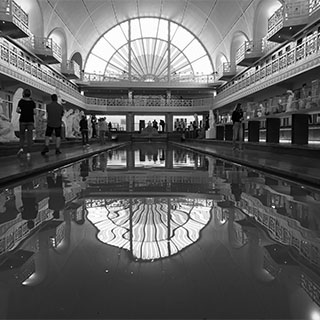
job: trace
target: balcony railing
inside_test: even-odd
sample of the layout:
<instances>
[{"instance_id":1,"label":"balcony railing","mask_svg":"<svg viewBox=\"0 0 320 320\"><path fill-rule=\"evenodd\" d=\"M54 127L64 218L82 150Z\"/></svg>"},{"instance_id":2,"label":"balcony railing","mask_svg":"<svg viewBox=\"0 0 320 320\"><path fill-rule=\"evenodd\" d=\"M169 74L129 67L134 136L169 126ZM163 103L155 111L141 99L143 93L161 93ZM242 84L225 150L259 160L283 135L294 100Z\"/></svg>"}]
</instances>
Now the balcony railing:
<instances>
[{"instance_id":1,"label":"balcony railing","mask_svg":"<svg viewBox=\"0 0 320 320\"><path fill-rule=\"evenodd\" d=\"M35 37L32 37L34 52L37 55L46 62L49 63L60 63L62 60L62 50L60 46L56 43L54 42L52 38L47 38L39 37L33 36Z\"/></svg>"},{"instance_id":2,"label":"balcony railing","mask_svg":"<svg viewBox=\"0 0 320 320\"><path fill-rule=\"evenodd\" d=\"M316 11L320 9L320 0L309 0L309 11L310 15L312 14Z\"/></svg>"},{"instance_id":3,"label":"balcony railing","mask_svg":"<svg viewBox=\"0 0 320 320\"><path fill-rule=\"evenodd\" d=\"M61 69L62 72L67 78L72 79L80 79L81 75L81 72L79 64L72 60L68 60L65 64L62 64Z\"/></svg>"},{"instance_id":4,"label":"balcony railing","mask_svg":"<svg viewBox=\"0 0 320 320\"><path fill-rule=\"evenodd\" d=\"M128 74L111 74L105 75L94 73L90 73L84 72L82 75L81 80L85 82L141 82L145 82L149 83L152 82L159 83L168 82L167 77L159 80L160 81L144 81L141 79L134 78L133 76L130 81ZM173 75L171 79L170 78L170 83L187 83L208 84L212 84L218 82L216 74L204 75L194 75L176 74L178 75Z\"/></svg>"},{"instance_id":5,"label":"balcony railing","mask_svg":"<svg viewBox=\"0 0 320 320\"><path fill-rule=\"evenodd\" d=\"M230 62L223 62L217 69L217 79L222 80L228 80L232 77L236 75L236 66L231 64Z\"/></svg>"},{"instance_id":6,"label":"balcony railing","mask_svg":"<svg viewBox=\"0 0 320 320\"><path fill-rule=\"evenodd\" d=\"M273 56L277 57L272 60L270 56L268 57L271 61L265 64L258 69L251 68L244 73L240 75L235 77L232 81L221 87L217 96L217 100L223 99L243 89L248 87L253 86L258 82L274 76L280 71L294 67L297 64L306 59L310 59L317 56L320 50L320 34L316 34L307 39L309 41L304 42L300 45L295 47L279 56L278 54Z\"/></svg>"},{"instance_id":7,"label":"balcony railing","mask_svg":"<svg viewBox=\"0 0 320 320\"><path fill-rule=\"evenodd\" d=\"M275 34L285 26L290 27L288 26L302 25L307 23L309 15L309 10L310 10L308 1L292 1L287 3L283 6L282 6L277 10L275 12L268 20L268 29L267 36L268 34L268 39L272 38Z\"/></svg>"},{"instance_id":8,"label":"balcony railing","mask_svg":"<svg viewBox=\"0 0 320 320\"><path fill-rule=\"evenodd\" d=\"M131 99L107 99L90 97L86 97L85 102L88 105L107 106L112 107L123 106L136 107L134 106L145 107L189 107L191 108L197 106L197 107L206 106L212 106L214 100L210 98L202 99L155 99L149 98L141 99L143 98Z\"/></svg>"},{"instance_id":9,"label":"balcony railing","mask_svg":"<svg viewBox=\"0 0 320 320\"><path fill-rule=\"evenodd\" d=\"M18 48L3 38L0 38L0 65L8 66L12 71L16 71L20 73L24 73L29 76L45 83L51 85L68 94L82 101L84 100L84 97L80 94L76 85L66 79L58 73L54 71L46 66L40 64L40 61L35 61L26 55Z\"/></svg>"},{"instance_id":10,"label":"balcony railing","mask_svg":"<svg viewBox=\"0 0 320 320\"><path fill-rule=\"evenodd\" d=\"M263 53L262 50L262 40L258 40L260 41L245 41L241 47L237 50L236 55L236 64L240 65L253 63L256 60L261 57Z\"/></svg>"},{"instance_id":11,"label":"balcony railing","mask_svg":"<svg viewBox=\"0 0 320 320\"><path fill-rule=\"evenodd\" d=\"M1 1L0 4L0 18L5 21L12 22L19 28L24 32L25 36L29 35L30 34L29 27L29 19L28 14L24 12L22 8L15 2L12 0L9 0L5 1Z\"/></svg>"}]
</instances>

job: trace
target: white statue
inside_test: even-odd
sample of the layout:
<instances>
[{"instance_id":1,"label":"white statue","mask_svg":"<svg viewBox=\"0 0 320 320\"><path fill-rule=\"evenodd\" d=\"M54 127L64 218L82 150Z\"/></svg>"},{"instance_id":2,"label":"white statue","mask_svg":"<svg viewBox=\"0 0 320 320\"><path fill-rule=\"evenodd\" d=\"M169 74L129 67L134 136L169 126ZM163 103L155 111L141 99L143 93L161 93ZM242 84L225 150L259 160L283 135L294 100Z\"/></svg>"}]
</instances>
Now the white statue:
<instances>
[{"instance_id":1,"label":"white statue","mask_svg":"<svg viewBox=\"0 0 320 320\"><path fill-rule=\"evenodd\" d=\"M16 141L19 139L15 136L14 129L14 128L9 117L5 114L3 106L6 102L2 99L0 97L0 142L7 142Z\"/></svg>"},{"instance_id":2,"label":"white statue","mask_svg":"<svg viewBox=\"0 0 320 320\"><path fill-rule=\"evenodd\" d=\"M215 139L216 135L216 126L214 114L212 109L211 111L210 109L209 114L209 130L206 131L206 138L209 139Z\"/></svg>"},{"instance_id":3,"label":"white statue","mask_svg":"<svg viewBox=\"0 0 320 320\"><path fill-rule=\"evenodd\" d=\"M80 126L81 114L79 110L80 109L76 109L73 115L72 128L72 133L74 137L80 137L81 135L80 130Z\"/></svg>"},{"instance_id":4,"label":"white statue","mask_svg":"<svg viewBox=\"0 0 320 320\"><path fill-rule=\"evenodd\" d=\"M62 120L64 122L65 126L65 134L66 138L70 138L74 137L72 130L73 120L73 109L68 109L64 114Z\"/></svg>"},{"instance_id":5,"label":"white statue","mask_svg":"<svg viewBox=\"0 0 320 320\"><path fill-rule=\"evenodd\" d=\"M287 90L288 98L287 97L286 112L288 112L293 111L293 107L292 102L293 102L294 94L292 90Z\"/></svg>"}]
</instances>

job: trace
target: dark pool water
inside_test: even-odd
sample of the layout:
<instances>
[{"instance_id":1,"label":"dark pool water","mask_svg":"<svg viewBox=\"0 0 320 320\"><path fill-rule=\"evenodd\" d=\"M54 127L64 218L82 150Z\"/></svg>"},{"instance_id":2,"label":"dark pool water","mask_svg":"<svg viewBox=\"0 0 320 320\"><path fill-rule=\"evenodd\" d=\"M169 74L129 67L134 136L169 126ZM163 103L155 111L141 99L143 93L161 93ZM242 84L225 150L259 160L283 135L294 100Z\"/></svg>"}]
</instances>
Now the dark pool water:
<instances>
[{"instance_id":1,"label":"dark pool water","mask_svg":"<svg viewBox=\"0 0 320 320\"><path fill-rule=\"evenodd\" d=\"M312 189L205 155L165 145L146 143L106 152L41 175L5 187L0 190L0 319L154 319L301 319L320 320L320 190Z\"/></svg>"}]
</instances>

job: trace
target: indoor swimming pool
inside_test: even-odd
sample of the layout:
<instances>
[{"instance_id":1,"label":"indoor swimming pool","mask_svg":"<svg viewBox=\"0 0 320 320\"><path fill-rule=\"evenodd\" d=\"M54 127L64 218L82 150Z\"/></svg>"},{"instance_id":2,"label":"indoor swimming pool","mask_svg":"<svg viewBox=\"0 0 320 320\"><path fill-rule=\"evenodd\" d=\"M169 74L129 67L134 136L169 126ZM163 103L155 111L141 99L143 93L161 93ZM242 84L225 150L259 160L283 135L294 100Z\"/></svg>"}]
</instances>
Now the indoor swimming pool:
<instances>
[{"instance_id":1,"label":"indoor swimming pool","mask_svg":"<svg viewBox=\"0 0 320 320\"><path fill-rule=\"evenodd\" d=\"M207 155L165 144L144 143L107 151L54 170L1 188L0 195L0 319L114 319L118 318L157 319L301 319L320 320L320 190L292 182Z\"/></svg>"}]
</instances>

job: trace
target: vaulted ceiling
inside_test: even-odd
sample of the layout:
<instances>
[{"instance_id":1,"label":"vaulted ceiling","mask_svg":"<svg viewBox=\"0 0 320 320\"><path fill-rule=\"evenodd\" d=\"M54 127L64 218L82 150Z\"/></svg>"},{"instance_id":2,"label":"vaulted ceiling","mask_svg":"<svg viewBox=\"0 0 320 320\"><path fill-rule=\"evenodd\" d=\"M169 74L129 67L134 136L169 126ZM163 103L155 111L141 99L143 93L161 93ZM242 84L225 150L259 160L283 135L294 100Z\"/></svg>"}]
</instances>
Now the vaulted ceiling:
<instances>
[{"instance_id":1,"label":"vaulted ceiling","mask_svg":"<svg viewBox=\"0 0 320 320\"><path fill-rule=\"evenodd\" d=\"M271 6L281 3L277 0L15 0L29 15L30 28L33 33L42 36L47 36L54 32L60 32L65 35L65 40L67 47L67 56L69 57L76 52L80 52L84 63L90 50L97 40L112 27L128 19L138 17L158 17L168 19L182 25L194 34L206 48L214 65L217 57L221 52L229 59L230 47L236 33L240 33L250 40L257 35L256 26L262 26L261 37L265 31L267 22L266 16L261 19L262 13Z\"/></svg>"}]
</instances>

